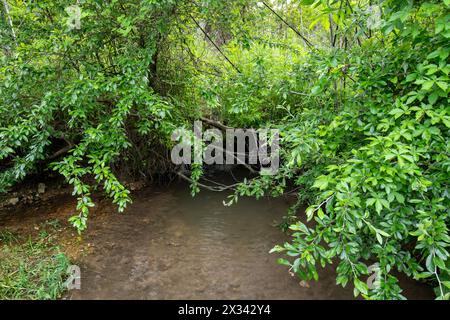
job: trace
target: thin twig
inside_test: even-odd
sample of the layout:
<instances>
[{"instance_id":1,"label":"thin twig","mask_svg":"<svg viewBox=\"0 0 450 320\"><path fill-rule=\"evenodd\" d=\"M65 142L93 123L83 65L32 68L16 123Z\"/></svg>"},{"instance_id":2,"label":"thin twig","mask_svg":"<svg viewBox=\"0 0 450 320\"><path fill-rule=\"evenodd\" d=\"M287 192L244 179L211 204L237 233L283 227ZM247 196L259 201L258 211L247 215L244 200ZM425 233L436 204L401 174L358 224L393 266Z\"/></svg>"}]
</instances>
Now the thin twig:
<instances>
[{"instance_id":1,"label":"thin twig","mask_svg":"<svg viewBox=\"0 0 450 320\"><path fill-rule=\"evenodd\" d=\"M211 38L208 34L201 26L197 21L191 14L190 16L191 18L197 26L207 38L219 52L227 61L238 73L242 73L241 72L231 61L224 53L220 48Z\"/></svg>"},{"instance_id":2,"label":"thin twig","mask_svg":"<svg viewBox=\"0 0 450 320\"><path fill-rule=\"evenodd\" d=\"M261 2L273 13L287 26L292 30L307 44L310 49L314 48L314 47L309 40L298 31L293 25L288 22L282 17L272 8L264 1Z\"/></svg>"},{"instance_id":3,"label":"thin twig","mask_svg":"<svg viewBox=\"0 0 450 320\"><path fill-rule=\"evenodd\" d=\"M233 189L242 183L237 183L232 185L226 186L210 186L197 182L197 185L205 189L215 192L222 192L228 190ZM192 179L182 173L178 171L176 173L183 179L187 181L192 183L193 181Z\"/></svg>"}]
</instances>

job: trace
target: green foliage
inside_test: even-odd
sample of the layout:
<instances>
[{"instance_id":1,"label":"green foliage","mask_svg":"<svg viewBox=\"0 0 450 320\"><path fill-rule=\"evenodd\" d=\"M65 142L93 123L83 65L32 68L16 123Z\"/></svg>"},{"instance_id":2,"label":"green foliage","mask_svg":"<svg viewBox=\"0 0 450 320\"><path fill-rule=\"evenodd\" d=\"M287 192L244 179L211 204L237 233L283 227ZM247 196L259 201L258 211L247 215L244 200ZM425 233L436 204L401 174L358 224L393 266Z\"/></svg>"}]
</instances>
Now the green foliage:
<instances>
[{"instance_id":1,"label":"green foliage","mask_svg":"<svg viewBox=\"0 0 450 320\"><path fill-rule=\"evenodd\" d=\"M80 29L70 29L66 23L69 18L66 9L74 3L70 1L44 1L29 3L10 1L12 21L22 21L16 32L16 40L9 42L1 56L0 98L0 192L4 192L31 172L38 170L42 165L57 160L51 167L61 173L74 188L73 194L78 198L77 214L70 219L73 224L80 232L86 228L89 209L94 205L90 195L98 187L117 205L121 213L130 201L129 192L120 182L113 165L140 147L136 143L136 135L151 141L154 147L166 143L175 121L171 119L171 105L154 91L154 61L159 53L159 44L167 32L175 2L168 1L117 2L84 1L80 4L81 14ZM57 148L66 145L70 151L61 159L55 159L52 155L60 155Z\"/></svg>"},{"instance_id":2,"label":"green foliage","mask_svg":"<svg viewBox=\"0 0 450 320\"><path fill-rule=\"evenodd\" d=\"M14 32L3 10L2 33L8 33L1 41L0 70L0 193L5 191L44 164L60 172L74 188L74 194L78 199L78 213L70 219L79 231L85 230L94 190L101 189L122 211L131 200L128 192L120 182L119 169L130 160L137 166L134 171L167 172L167 148L171 147L170 134L175 127L187 127L201 115L219 119L230 126L279 128L281 132L282 162L278 175L247 180L237 187L228 204L236 202L240 196L281 196L293 184L297 199L283 226L291 230L291 242L273 249L287 254L288 259L279 260L305 280L318 279L317 267L337 262L337 285L353 285L356 294L371 299L402 299L402 291L393 271L399 271L410 277L434 283L438 299L449 299L449 199L448 188L450 167L448 142L450 125L449 92L449 1L381 1L271 1L272 11L257 1L100 1L88 0L82 2L81 28L69 30L66 24L69 1L9 2L12 21L22 21ZM368 265L378 262L379 275L374 288L367 287ZM192 166L192 194L198 193L202 166ZM305 202L309 205L305 221L296 214ZM57 152L62 145L69 146L69 153L62 155Z\"/></svg>"},{"instance_id":3,"label":"green foliage","mask_svg":"<svg viewBox=\"0 0 450 320\"><path fill-rule=\"evenodd\" d=\"M448 4L437 2L407 3L392 1L382 3L384 13L379 30L364 29L354 12L364 8L349 8L350 3L337 1L334 5L318 5L327 13L333 12L341 45L318 49L310 53L305 62L300 64L295 91L305 93L303 101L289 107L281 125L272 121L282 132L283 165L278 175L267 181L267 177L242 185L230 199L235 202L239 195L262 195L277 188L285 189L285 179L292 179L301 190L298 196L300 203L306 200L312 204L306 211L308 223L298 221L289 227L292 232L292 242L273 248L277 252L285 252L293 261L283 259L281 263L289 265L303 280L318 279L317 267L337 262L337 284L345 286L351 282L354 286L356 295L361 294L368 299L402 299L401 289L392 271L396 270L416 279L431 280L435 285L438 299L449 299L449 224L450 224L448 187L450 166L448 141L450 125L449 92L449 63ZM379 277L375 288L369 289L365 283L369 265L376 261L379 265ZM355 23L362 32L355 34Z\"/></svg>"}]
</instances>

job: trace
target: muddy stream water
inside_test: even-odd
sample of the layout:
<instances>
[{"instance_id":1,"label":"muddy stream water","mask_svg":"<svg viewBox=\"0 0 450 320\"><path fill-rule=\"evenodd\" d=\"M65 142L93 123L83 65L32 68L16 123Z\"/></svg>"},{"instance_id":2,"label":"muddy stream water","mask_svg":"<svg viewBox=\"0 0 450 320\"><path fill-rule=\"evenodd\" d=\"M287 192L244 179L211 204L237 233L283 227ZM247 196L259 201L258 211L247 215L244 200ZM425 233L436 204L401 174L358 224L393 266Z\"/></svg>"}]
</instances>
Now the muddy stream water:
<instances>
[{"instance_id":1,"label":"muddy stream water","mask_svg":"<svg viewBox=\"0 0 450 320\"><path fill-rule=\"evenodd\" d=\"M319 271L320 281L306 284L289 274L288 268L277 264L278 255L268 253L274 245L282 243L289 239L274 225L281 220L289 206L288 199L264 199L242 198L236 205L229 207L222 205L227 194L204 191L192 199L187 184L180 183L163 188L150 188L139 191L134 196L133 203L124 215L118 214L113 206L102 201L100 211L93 215L83 241L89 242L92 250L75 262L81 267L81 290L70 291L64 299L353 299L353 291L351 287L344 289L335 285L335 264ZM425 285L402 279L402 285L408 298L432 298L432 291ZM66 211L73 207L73 200L69 198L54 206L50 204L42 210ZM25 213L21 220L33 219L38 213Z\"/></svg>"}]
</instances>

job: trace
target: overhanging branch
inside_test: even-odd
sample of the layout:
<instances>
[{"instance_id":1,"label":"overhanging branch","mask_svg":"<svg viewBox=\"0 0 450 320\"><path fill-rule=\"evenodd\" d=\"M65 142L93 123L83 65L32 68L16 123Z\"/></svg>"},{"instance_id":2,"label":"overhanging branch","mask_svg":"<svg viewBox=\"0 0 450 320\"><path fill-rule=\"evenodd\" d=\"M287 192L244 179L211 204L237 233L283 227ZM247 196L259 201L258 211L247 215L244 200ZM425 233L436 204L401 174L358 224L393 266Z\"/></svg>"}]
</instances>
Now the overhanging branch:
<instances>
[{"instance_id":1,"label":"overhanging branch","mask_svg":"<svg viewBox=\"0 0 450 320\"><path fill-rule=\"evenodd\" d=\"M309 48L313 49L314 47L309 40L298 31L293 25L288 22L281 16L271 7L264 1L261 2L264 4L265 8L266 7L274 14L287 26L292 30L306 43Z\"/></svg>"}]
</instances>

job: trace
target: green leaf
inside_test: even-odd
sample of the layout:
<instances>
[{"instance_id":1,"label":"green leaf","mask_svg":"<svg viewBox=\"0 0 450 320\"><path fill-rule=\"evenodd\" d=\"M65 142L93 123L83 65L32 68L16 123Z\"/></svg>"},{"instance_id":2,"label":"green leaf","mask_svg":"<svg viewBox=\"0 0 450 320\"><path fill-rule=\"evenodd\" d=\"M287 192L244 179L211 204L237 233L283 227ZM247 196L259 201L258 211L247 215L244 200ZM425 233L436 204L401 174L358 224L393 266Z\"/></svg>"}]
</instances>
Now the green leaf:
<instances>
[{"instance_id":1,"label":"green leaf","mask_svg":"<svg viewBox=\"0 0 450 320\"><path fill-rule=\"evenodd\" d=\"M303 5L310 5L315 4L313 3L317 0L300 0L300 4Z\"/></svg>"},{"instance_id":2,"label":"green leaf","mask_svg":"<svg viewBox=\"0 0 450 320\"><path fill-rule=\"evenodd\" d=\"M425 81L422 86L422 89L426 91L430 90L434 84L435 82L432 80L427 80L429 81Z\"/></svg>"},{"instance_id":3,"label":"green leaf","mask_svg":"<svg viewBox=\"0 0 450 320\"><path fill-rule=\"evenodd\" d=\"M377 231L376 236L377 240L381 246L383 243L383 239L379 233Z\"/></svg>"},{"instance_id":4,"label":"green leaf","mask_svg":"<svg viewBox=\"0 0 450 320\"><path fill-rule=\"evenodd\" d=\"M431 254L429 255L428 256L426 260L426 267L428 271L434 273L435 266L433 262L433 255Z\"/></svg>"},{"instance_id":5,"label":"green leaf","mask_svg":"<svg viewBox=\"0 0 450 320\"><path fill-rule=\"evenodd\" d=\"M367 284L356 278L354 280L354 285L357 290L361 293L367 295L368 293L368 288Z\"/></svg>"},{"instance_id":6,"label":"green leaf","mask_svg":"<svg viewBox=\"0 0 450 320\"><path fill-rule=\"evenodd\" d=\"M376 211L379 215L380 214L383 208L383 207L382 203L380 199L376 199L375 204Z\"/></svg>"},{"instance_id":7,"label":"green leaf","mask_svg":"<svg viewBox=\"0 0 450 320\"><path fill-rule=\"evenodd\" d=\"M436 83L442 90L446 92L448 88L448 84L445 82L441 81L437 81Z\"/></svg>"},{"instance_id":8,"label":"green leaf","mask_svg":"<svg viewBox=\"0 0 450 320\"><path fill-rule=\"evenodd\" d=\"M311 90L311 94L314 95L318 95L320 92L321 94L322 88L319 86L314 86Z\"/></svg>"},{"instance_id":9,"label":"green leaf","mask_svg":"<svg viewBox=\"0 0 450 320\"><path fill-rule=\"evenodd\" d=\"M317 188L321 190L325 190L328 186L329 182L328 177L324 175L323 175L319 177L314 181L313 188Z\"/></svg>"},{"instance_id":10,"label":"green leaf","mask_svg":"<svg viewBox=\"0 0 450 320\"><path fill-rule=\"evenodd\" d=\"M277 245L268 252L270 253L280 253L285 251L286 249L284 247Z\"/></svg>"},{"instance_id":11,"label":"green leaf","mask_svg":"<svg viewBox=\"0 0 450 320\"><path fill-rule=\"evenodd\" d=\"M281 265L289 266L291 265L289 261L283 258L279 258L278 260L277 258L277 263Z\"/></svg>"}]
</instances>

